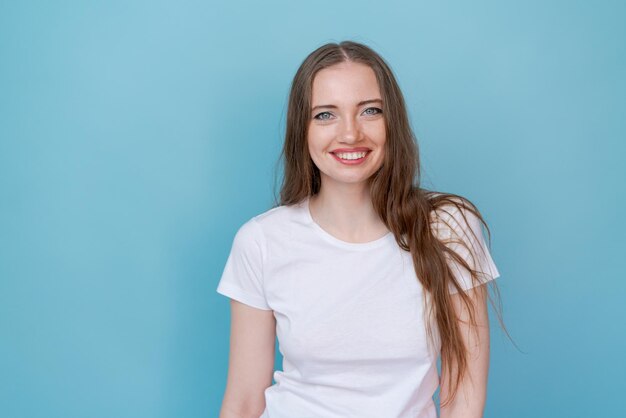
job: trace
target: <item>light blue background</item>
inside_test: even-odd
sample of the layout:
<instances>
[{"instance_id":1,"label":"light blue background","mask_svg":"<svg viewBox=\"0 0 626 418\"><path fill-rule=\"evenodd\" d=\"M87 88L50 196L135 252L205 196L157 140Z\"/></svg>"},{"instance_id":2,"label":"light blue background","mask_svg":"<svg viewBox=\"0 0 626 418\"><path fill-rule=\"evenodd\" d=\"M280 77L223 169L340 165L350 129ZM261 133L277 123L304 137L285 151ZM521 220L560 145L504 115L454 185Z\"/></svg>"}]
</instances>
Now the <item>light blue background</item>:
<instances>
[{"instance_id":1,"label":"light blue background","mask_svg":"<svg viewBox=\"0 0 626 418\"><path fill-rule=\"evenodd\" d=\"M278 1L252 2L153 1L131 2L1 2L0 23L0 417L217 417L226 379L229 329L228 299L214 292L236 231L243 222L271 206L276 162L281 145L289 83L304 56L325 42L352 39L370 44L391 64L404 91L421 149L425 186L467 196L478 205L492 230L492 254L499 269L506 324L519 350L507 339L492 315L492 356L486 417L610 417L624 412L626 282L623 271L625 226L626 52L626 8L621 1L431 1L321 1L310 2Z\"/></svg>"}]
</instances>

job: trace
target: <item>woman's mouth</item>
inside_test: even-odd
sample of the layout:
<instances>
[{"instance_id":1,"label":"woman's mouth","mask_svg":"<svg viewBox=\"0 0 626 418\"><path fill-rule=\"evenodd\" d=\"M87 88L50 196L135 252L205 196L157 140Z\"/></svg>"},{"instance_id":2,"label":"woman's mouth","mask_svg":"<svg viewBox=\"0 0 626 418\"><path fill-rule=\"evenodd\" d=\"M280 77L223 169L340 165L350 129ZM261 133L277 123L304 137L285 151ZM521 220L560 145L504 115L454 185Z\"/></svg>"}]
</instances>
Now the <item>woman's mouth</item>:
<instances>
[{"instance_id":1,"label":"woman's mouth","mask_svg":"<svg viewBox=\"0 0 626 418\"><path fill-rule=\"evenodd\" d=\"M372 152L370 151L362 151L358 152L344 152L330 153L335 159L343 164L348 165L357 165L361 163L366 160L367 156Z\"/></svg>"}]
</instances>

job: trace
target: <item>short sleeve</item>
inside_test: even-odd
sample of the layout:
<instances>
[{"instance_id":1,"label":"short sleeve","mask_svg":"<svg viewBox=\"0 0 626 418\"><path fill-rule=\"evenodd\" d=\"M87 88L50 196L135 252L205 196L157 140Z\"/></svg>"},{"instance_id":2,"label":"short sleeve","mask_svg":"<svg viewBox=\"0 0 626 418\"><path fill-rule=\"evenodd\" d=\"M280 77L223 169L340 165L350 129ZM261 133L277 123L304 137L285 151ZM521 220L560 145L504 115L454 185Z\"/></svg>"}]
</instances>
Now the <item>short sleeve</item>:
<instances>
[{"instance_id":1,"label":"short sleeve","mask_svg":"<svg viewBox=\"0 0 626 418\"><path fill-rule=\"evenodd\" d=\"M483 235L480 220L470 211L463 208L463 214L455 205L446 205L442 208L438 208L432 224L433 230L437 237L464 259L472 269L478 270L479 284L472 280L470 272L448 255L448 264L451 268L453 273L464 291L494 279L500 276L499 272L492 258ZM451 282L448 288L451 294L459 293L456 288ZM467 223L463 218L464 213ZM466 244L465 247L460 241Z\"/></svg>"},{"instance_id":2,"label":"short sleeve","mask_svg":"<svg viewBox=\"0 0 626 418\"><path fill-rule=\"evenodd\" d=\"M263 263L265 252L265 240L260 226L257 221L253 218L241 226L236 234L220 280L216 291L223 295L253 307L264 310L271 310L265 297L263 282Z\"/></svg>"}]
</instances>

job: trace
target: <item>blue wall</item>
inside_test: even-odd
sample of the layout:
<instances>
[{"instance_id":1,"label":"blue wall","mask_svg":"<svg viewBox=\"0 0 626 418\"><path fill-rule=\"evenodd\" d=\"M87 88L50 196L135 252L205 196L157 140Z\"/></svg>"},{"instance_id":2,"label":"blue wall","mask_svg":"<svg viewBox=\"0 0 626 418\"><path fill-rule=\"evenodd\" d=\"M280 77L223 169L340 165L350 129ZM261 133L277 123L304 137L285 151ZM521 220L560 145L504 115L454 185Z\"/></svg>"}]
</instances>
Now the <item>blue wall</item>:
<instances>
[{"instance_id":1,"label":"blue wall","mask_svg":"<svg viewBox=\"0 0 626 418\"><path fill-rule=\"evenodd\" d=\"M0 413L4 417L212 417L218 414L227 372L229 320L228 299L214 292L236 230L246 220L272 206L275 164L281 145L289 84L297 67L308 53L325 42L352 39L370 44L390 62L405 93L422 154L425 186L467 196L478 205L492 230L492 254L499 268L505 320L518 350L492 320L492 356L486 417L565 417L618 416L626 407L623 391L626 347L623 261L625 228L626 38L624 2L520 1L388 1L325 1L207 2L196 1L2 2L0 10Z\"/></svg>"}]
</instances>

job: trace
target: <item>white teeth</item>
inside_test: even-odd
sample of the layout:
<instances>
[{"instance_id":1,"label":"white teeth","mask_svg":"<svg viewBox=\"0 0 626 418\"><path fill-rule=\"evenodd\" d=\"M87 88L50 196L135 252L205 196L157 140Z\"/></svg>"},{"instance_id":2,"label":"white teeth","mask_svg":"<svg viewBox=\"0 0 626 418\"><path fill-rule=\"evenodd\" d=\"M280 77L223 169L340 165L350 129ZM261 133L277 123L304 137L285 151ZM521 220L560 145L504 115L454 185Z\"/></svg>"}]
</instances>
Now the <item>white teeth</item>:
<instances>
[{"instance_id":1,"label":"white teeth","mask_svg":"<svg viewBox=\"0 0 626 418\"><path fill-rule=\"evenodd\" d=\"M351 160L358 159L364 157L366 154L366 152L353 152L351 153L336 153L337 156L342 159Z\"/></svg>"}]
</instances>

